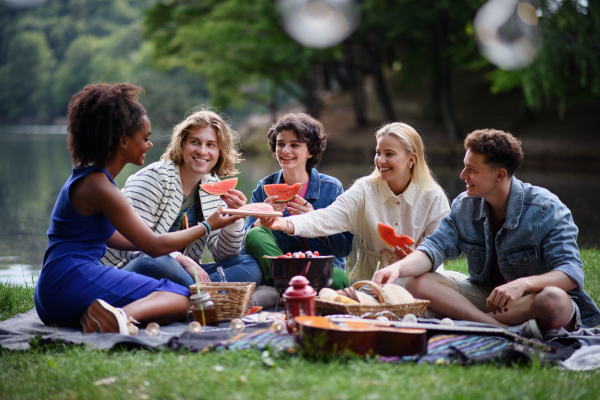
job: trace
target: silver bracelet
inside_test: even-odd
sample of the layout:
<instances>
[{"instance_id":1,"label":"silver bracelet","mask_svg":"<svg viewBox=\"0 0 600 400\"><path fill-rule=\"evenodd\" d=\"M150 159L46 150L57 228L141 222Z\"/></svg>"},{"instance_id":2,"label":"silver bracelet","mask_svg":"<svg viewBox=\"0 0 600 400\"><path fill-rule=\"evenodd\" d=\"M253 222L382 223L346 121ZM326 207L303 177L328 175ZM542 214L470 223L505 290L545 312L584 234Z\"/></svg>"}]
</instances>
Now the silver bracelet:
<instances>
[{"instance_id":1,"label":"silver bracelet","mask_svg":"<svg viewBox=\"0 0 600 400\"><path fill-rule=\"evenodd\" d=\"M289 233L290 229L290 227L289 229L290 224L289 220L286 219L286 228L285 233L291 236L293 234Z\"/></svg>"}]
</instances>

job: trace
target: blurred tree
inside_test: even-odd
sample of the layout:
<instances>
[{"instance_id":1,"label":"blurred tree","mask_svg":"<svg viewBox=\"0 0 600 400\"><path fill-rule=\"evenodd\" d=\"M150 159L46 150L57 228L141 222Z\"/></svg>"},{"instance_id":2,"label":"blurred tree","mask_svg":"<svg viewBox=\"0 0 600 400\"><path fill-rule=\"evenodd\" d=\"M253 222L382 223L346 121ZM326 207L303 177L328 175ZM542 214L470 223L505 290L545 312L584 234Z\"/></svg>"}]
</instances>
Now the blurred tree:
<instances>
[{"instance_id":1,"label":"blurred tree","mask_svg":"<svg viewBox=\"0 0 600 400\"><path fill-rule=\"evenodd\" d=\"M273 0L201 0L193 2L185 0L176 0L167 2L158 2L145 11L144 25L146 37L156 46L156 64L162 68L182 67L205 77L215 106L220 107L249 100L268 105L273 102L272 86L260 82L268 82L302 102L310 114L319 117L321 104L316 92L315 66L334 57L334 50L317 50L304 47L290 39L280 26L276 13Z\"/></svg>"},{"instance_id":2,"label":"blurred tree","mask_svg":"<svg viewBox=\"0 0 600 400\"><path fill-rule=\"evenodd\" d=\"M545 105L557 106L561 119L569 107L585 103L591 104L600 97L600 1L596 0L585 1L577 0L544 0L538 5L541 12L539 24L543 32L543 43L532 65L520 71L505 71L497 69L488 74L492 84L492 91L496 93L519 88L523 90L527 105L532 108L539 108Z\"/></svg>"},{"instance_id":3,"label":"blurred tree","mask_svg":"<svg viewBox=\"0 0 600 400\"><path fill-rule=\"evenodd\" d=\"M0 113L6 113L7 117L34 116L44 117L49 114L50 97L47 95L52 71L55 62L52 52L47 43L46 38L42 33L33 31L25 31L17 34L8 42L6 56L7 62L0 66Z\"/></svg>"}]
</instances>

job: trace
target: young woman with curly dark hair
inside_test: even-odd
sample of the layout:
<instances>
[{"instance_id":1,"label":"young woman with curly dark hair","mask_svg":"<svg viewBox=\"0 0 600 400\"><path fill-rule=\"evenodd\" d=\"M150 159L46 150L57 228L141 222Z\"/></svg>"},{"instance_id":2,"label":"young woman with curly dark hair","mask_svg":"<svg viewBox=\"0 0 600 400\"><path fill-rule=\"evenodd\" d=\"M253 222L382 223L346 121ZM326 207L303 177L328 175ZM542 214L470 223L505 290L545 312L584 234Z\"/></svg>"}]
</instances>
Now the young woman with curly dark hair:
<instances>
[{"instance_id":1,"label":"young woman with curly dark hair","mask_svg":"<svg viewBox=\"0 0 600 400\"><path fill-rule=\"evenodd\" d=\"M162 324L184 318L190 305L188 288L164 279L159 281L148 277L106 266L100 265L99 260L105 253L107 246L125 250L139 250L156 257L180 249L200 237L207 235L208 227L200 225L182 231L156 235L137 214L113 180L128 162L142 166L147 152L152 146L150 139L151 125L143 107L136 99L142 88L127 84L91 84L75 95L69 103L68 146L72 153L74 168L71 176L61 190L52 214L43 266L35 290L35 306L40 319L47 325L73 326L82 323L84 334L98 331L128 334L128 317L143 323L154 321ZM234 222L238 218L223 216L218 210L205 221L215 230Z\"/></svg>"},{"instance_id":2,"label":"young woman with curly dark hair","mask_svg":"<svg viewBox=\"0 0 600 400\"><path fill-rule=\"evenodd\" d=\"M320 173L314 168L320 160L326 145L326 137L323 125L318 121L305 113L290 113L281 117L272 125L267 134L270 151L276 162L281 166L281 170L264 178L253 193L251 203L262 202L271 203L276 211L282 211L285 216L309 213L316 209L324 208L332 204L343 191L343 187L339 180L333 177ZM253 217L248 217L246 224L245 250L260 262L266 284L273 284L270 274L270 262L263 255L277 256L285 253L310 250L318 251L320 255L335 255L334 266L333 288L348 287L348 279L345 273L345 258L351 253L353 236L352 232L343 232L327 236L311 239L295 236L289 236L281 232L270 230L260 225L260 221ZM291 184L302 183L302 189L295 199L286 203L276 203L278 196L267 197L264 191L264 184Z\"/></svg>"}]
</instances>

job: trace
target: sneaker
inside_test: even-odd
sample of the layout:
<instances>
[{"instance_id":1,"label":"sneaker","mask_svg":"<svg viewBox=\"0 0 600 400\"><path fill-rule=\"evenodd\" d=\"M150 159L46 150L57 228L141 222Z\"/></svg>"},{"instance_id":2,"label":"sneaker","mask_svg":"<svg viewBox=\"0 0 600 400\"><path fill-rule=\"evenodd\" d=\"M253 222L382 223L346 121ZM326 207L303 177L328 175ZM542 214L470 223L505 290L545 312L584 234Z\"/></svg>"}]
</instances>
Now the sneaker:
<instances>
[{"instance_id":1,"label":"sneaker","mask_svg":"<svg viewBox=\"0 0 600 400\"><path fill-rule=\"evenodd\" d=\"M279 292L276 288L266 285L259 285L255 290L252 296L250 306L262 306L263 310L271 308L276 306L278 302L279 298Z\"/></svg>"},{"instance_id":2,"label":"sneaker","mask_svg":"<svg viewBox=\"0 0 600 400\"><path fill-rule=\"evenodd\" d=\"M113 307L101 299L96 299L84 313L80 321L84 331L84 333L94 333L99 329L101 333L118 333L124 335L129 335L128 320L126 314L122 309Z\"/></svg>"},{"instance_id":3,"label":"sneaker","mask_svg":"<svg viewBox=\"0 0 600 400\"><path fill-rule=\"evenodd\" d=\"M536 339L543 342L543 336L539 328L535 319L531 319L521 324L516 326L512 326L506 327L509 331L524 337L529 338Z\"/></svg>"}]
</instances>

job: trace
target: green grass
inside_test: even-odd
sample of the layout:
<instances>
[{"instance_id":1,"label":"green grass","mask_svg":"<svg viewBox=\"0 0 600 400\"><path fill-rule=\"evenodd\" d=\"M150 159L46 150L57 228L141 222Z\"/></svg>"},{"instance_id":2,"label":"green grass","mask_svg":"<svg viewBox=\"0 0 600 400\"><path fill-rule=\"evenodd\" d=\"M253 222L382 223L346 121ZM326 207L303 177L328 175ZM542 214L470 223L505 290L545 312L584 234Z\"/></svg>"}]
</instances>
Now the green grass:
<instances>
[{"instance_id":1,"label":"green grass","mask_svg":"<svg viewBox=\"0 0 600 400\"><path fill-rule=\"evenodd\" d=\"M392 365L370 360L351 359L326 362L308 360L299 356L275 355L275 367L270 367L262 362L260 351L199 353L156 351L88 351L80 347L58 345L52 348L37 348L25 353L0 350L0 398L15 399L203 399L481 399L525 398L530 399L596 399L600 390L599 372L570 372L538 365L510 368L490 366L469 367L407 364ZM33 289L0 283L0 300L1 320L33 307ZM585 288L598 304L600 270L600 250L583 250L581 254L586 274ZM444 264L446 269L466 272L466 260L461 259ZM108 377L118 377L113 384L99 386L92 385L94 381Z\"/></svg>"}]
</instances>

